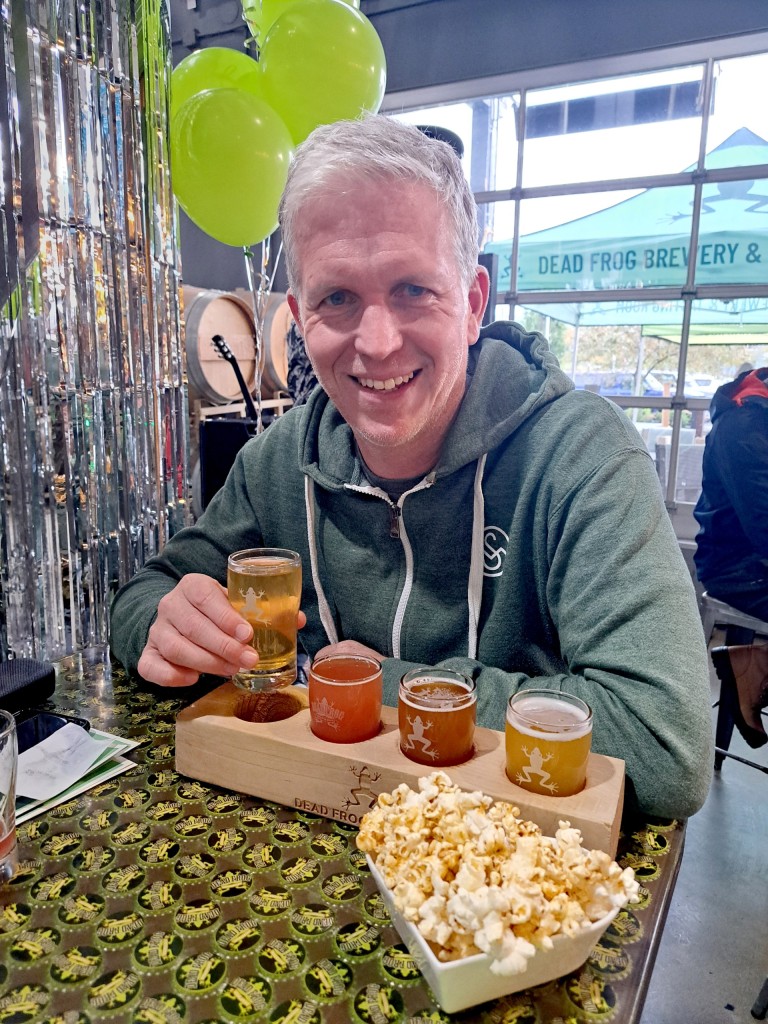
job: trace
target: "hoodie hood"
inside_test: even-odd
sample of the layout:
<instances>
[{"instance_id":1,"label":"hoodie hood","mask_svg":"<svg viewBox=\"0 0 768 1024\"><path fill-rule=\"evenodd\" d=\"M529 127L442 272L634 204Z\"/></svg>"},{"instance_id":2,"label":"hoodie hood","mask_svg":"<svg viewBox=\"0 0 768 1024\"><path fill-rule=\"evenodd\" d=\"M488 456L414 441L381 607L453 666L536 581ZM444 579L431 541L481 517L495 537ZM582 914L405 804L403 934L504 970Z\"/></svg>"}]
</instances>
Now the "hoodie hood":
<instances>
[{"instance_id":1,"label":"hoodie hood","mask_svg":"<svg viewBox=\"0 0 768 1024\"><path fill-rule=\"evenodd\" d=\"M768 366L758 369L744 372L735 379L717 389L710 405L710 415L712 422L730 408L754 401L768 403Z\"/></svg>"},{"instance_id":2,"label":"hoodie hood","mask_svg":"<svg viewBox=\"0 0 768 1024\"><path fill-rule=\"evenodd\" d=\"M573 384L560 368L544 337L536 332L528 332L516 323L499 321L482 328L477 343L469 348L466 391L457 415L446 436L441 455L434 472L435 477L447 475L475 460L494 448L538 411L573 388ZM302 470L323 486L339 490L346 484L366 486L366 479L356 454L353 432L320 387L309 399L299 442L299 459Z\"/></svg>"}]
</instances>

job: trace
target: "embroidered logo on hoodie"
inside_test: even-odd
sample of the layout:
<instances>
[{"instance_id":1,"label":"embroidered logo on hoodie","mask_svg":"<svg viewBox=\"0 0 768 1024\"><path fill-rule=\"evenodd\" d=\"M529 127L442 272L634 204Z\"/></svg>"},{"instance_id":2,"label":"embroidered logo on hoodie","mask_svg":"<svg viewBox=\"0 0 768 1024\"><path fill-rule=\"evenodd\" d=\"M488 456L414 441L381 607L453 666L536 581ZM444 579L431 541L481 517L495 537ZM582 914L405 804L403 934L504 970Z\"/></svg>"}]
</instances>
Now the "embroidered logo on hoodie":
<instances>
[{"instance_id":1,"label":"embroidered logo on hoodie","mask_svg":"<svg viewBox=\"0 0 768 1024\"><path fill-rule=\"evenodd\" d=\"M499 527L490 526L485 528L483 549L484 553L484 576L491 577L497 577L503 575L503 569L509 538L506 532Z\"/></svg>"}]
</instances>

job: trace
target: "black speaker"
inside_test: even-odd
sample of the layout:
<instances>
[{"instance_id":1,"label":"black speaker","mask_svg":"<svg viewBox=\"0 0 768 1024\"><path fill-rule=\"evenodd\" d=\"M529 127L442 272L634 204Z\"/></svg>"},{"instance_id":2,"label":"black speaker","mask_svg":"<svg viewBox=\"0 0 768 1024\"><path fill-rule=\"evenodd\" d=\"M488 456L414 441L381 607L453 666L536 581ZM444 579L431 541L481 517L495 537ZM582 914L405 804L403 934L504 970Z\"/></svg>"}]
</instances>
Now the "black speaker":
<instances>
[{"instance_id":1,"label":"black speaker","mask_svg":"<svg viewBox=\"0 0 768 1024\"><path fill-rule=\"evenodd\" d=\"M41 703L48 699L53 693L55 688L55 669L50 663L21 658L0 662L0 708L14 713Z\"/></svg>"},{"instance_id":2,"label":"black speaker","mask_svg":"<svg viewBox=\"0 0 768 1024\"><path fill-rule=\"evenodd\" d=\"M257 421L244 418L225 418L207 417L201 420L199 427L199 448L200 466L201 504L203 511L225 481L239 451L257 432ZM274 417L272 413L263 413L262 424L265 429L272 421Z\"/></svg>"}]
</instances>

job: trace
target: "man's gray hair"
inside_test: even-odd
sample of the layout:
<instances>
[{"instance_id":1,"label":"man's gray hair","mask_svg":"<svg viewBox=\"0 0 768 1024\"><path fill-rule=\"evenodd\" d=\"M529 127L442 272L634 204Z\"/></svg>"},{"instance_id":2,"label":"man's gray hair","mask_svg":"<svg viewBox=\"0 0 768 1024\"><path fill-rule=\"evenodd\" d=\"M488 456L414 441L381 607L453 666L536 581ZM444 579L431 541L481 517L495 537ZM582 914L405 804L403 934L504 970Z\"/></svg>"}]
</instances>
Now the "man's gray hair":
<instances>
[{"instance_id":1,"label":"man's gray hair","mask_svg":"<svg viewBox=\"0 0 768 1024\"><path fill-rule=\"evenodd\" d=\"M478 233L477 208L457 155L449 144L429 138L417 128L404 124L384 115L369 115L359 120L345 120L316 128L297 149L290 169L280 205L279 218L289 286L298 297L300 289L300 277L296 254L296 233L300 224L302 204L342 180L351 178L421 184L431 188L448 213L451 222L455 257L463 280L468 286L474 278L478 261Z\"/></svg>"}]
</instances>

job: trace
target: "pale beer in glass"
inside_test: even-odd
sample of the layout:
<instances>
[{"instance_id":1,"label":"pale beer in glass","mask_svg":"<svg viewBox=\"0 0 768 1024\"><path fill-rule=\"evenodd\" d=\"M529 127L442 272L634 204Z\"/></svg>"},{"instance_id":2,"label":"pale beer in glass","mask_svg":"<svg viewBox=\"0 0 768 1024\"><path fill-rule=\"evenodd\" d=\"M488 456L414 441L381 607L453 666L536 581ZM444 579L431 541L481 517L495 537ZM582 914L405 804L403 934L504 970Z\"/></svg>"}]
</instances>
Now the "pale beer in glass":
<instances>
[{"instance_id":1,"label":"pale beer in glass","mask_svg":"<svg viewBox=\"0 0 768 1024\"><path fill-rule=\"evenodd\" d=\"M476 714L476 682L458 672L436 668L418 668L405 673L400 682L398 700L398 716L401 752L411 760L421 764L442 767L460 764L472 757Z\"/></svg>"},{"instance_id":2,"label":"pale beer in glass","mask_svg":"<svg viewBox=\"0 0 768 1024\"><path fill-rule=\"evenodd\" d=\"M505 735L506 755L506 774L511 781L530 792L560 796L569 796L581 791L585 786L587 763L591 747L592 713L588 705L577 697L558 691L526 689L517 692L508 701Z\"/></svg>"},{"instance_id":3,"label":"pale beer in glass","mask_svg":"<svg viewBox=\"0 0 768 1024\"><path fill-rule=\"evenodd\" d=\"M301 558L297 552L279 548L256 548L234 552L228 558L228 597L231 604L253 627L252 645L259 654L259 661L254 668L239 671L232 679L243 690L255 691L268 690L290 685L297 680L297 622L302 586Z\"/></svg>"}]
</instances>

